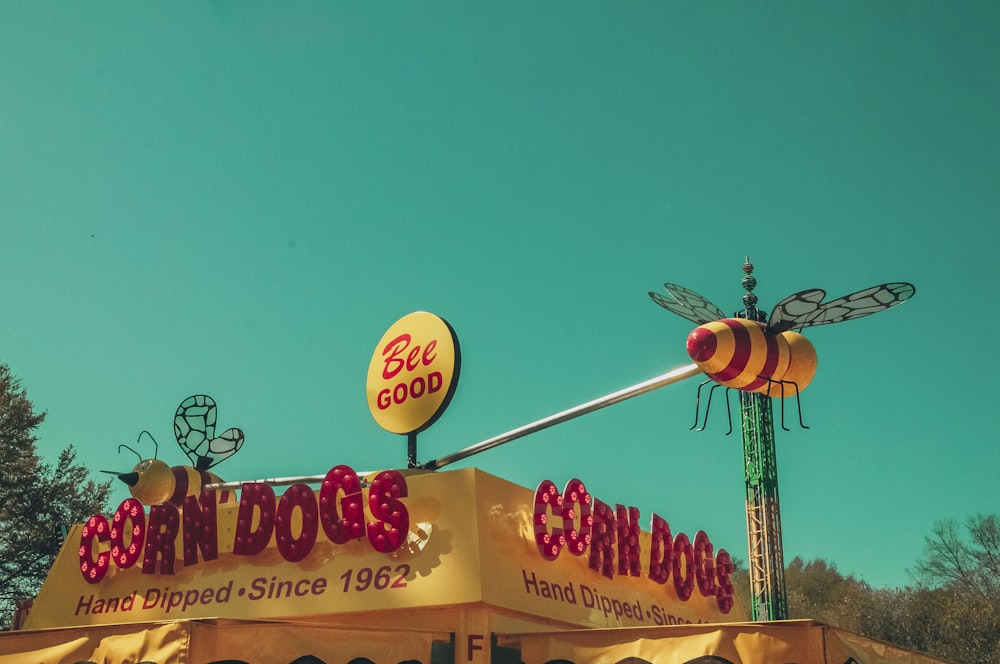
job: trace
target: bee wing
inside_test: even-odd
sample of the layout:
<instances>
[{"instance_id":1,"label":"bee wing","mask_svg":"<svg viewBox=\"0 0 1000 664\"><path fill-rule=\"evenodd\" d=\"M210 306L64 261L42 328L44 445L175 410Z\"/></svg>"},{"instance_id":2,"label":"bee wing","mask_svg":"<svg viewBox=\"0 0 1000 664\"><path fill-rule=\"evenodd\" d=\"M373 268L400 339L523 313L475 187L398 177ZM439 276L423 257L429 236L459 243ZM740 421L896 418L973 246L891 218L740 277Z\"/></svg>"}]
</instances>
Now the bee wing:
<instances>
[{"instance_id":1,"label":"bee wing","mask_svg":"<svg viewBox=\"0 0 1000 664\"><path fill-rule=\"evenodd\" d=\"M841 322L877 313L906 301L915 294L915 286L905 282L892 282L868 288L827 302L821 302L826 293L818 289L807 290L788 296L776 305L769 320L768 329L773 332Z\"/></svg>"},{"instance_id":2,"label":"bee wing","mask_svg":"<svg viewBox=\"0 0 1000 664\"><path fill-rule=\"evenodd\" d=\"M788 296L776 304L771 313L767 327L770 332L778 333L796 328L804 327L803 321L806 321L820 310L822 300L826 297L826 292L820 289L811 289L798 292Z\"/></svg>"},{"instance_id":3,"label":"bee wing","mask_svg":"<svg viewBox=\"0 0 1000 664\"><path fill-rule=\"evenodd\" d=\"M216 403L213 398L207 395L194 395L186 399L178 406L174 420L174 432L179 446L192 463L197 467L206 463L203 459L212 460L209 454L211 442L215 439L215 429L217 417L217 410Z\"/></svg>"},{"instance_id":4,"label":"bee wing","mask_svg":"<svg viewBox=\"0 0 1000 664\"><path fill-rule=\"evenodd\" d=\"M702 296L682 286L668 282L664 284L667 294L665 295L653 292L648 293L651 299L662 307L688 320L700 325L712 321L726 318L725 312Z\"/></svg>"},{"instance_id":5,"label":"bee wing","mask_svg":"<svg viewBox=\"0 0 1000 664\"><path fill-rule=\"evenodd\" d=\"M213 466L235 454L239 451L243 444L245 437L243 431L238 428L230 428L217 437L207 441L208 445L207 453L203 455L212 459L209 467Z\"/></svg>"}]
</instances>

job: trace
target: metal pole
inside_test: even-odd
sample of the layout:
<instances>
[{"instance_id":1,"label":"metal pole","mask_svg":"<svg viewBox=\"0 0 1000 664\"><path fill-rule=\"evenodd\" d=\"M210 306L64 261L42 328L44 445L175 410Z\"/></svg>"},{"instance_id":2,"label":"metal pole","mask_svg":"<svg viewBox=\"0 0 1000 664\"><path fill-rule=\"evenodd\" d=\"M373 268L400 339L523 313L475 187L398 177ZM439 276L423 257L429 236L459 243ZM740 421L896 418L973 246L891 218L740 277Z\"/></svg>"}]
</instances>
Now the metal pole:
<instances>
[{"instance_id":1,"label":"metal pole","mask_svg":"<svg viewBox=\"0 0 1000 664\"><path fill-rule=\"evenodd\" d=\"M696 364L689 364L645 381L536 421L472 445L449 455L425 463L416 467L423 470L436 470L479 453L566 421L680 381L702 373ZM318 483L324 481L325 475L263 479L255 481L276 486L289 485L297 483ZM221 482L204 485L205 489L239 489L244 482ZM362 476L370 473L357 473Z\"/></svg>"},{"instance_id":2,"label":"metal pole","mask_svg":"<svg viewBox=\"0 0 1000 664\"><path fill-rule=\"evenodd\" d=\"M558 413L472 445L452 454L425 463L421 467L430 470L435 470L468 457L549 427L600 409L696 375L702 373L696 364L690 364L632 386Z\"/></svg>"},{"instance_id":3,"label":"metal pole","mask_svg":"<svg viewBox=\"0 0 1000 664\"><path fill-rule=\"evenodd\" d=\"M240 489L244 483L262 483L274 486L288 486L299 483L310 484L321 483L327 475L296 476L277 478L268 478L246 481L241 481L221 482L205 484L202 489L220 490ZM358 473L359 478L365 475L363 473Z\"/></svg>"}]
</instances>

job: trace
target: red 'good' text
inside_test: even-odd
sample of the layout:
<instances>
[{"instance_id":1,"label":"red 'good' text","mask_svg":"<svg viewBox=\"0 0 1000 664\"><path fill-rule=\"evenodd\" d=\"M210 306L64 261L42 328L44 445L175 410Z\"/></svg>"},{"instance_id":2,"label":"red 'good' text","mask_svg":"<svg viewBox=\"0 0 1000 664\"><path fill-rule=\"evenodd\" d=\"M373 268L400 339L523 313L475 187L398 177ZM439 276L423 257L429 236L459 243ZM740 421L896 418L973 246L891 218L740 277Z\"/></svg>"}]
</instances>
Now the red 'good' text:
<instances>
[{"instance_id":1,"label":"red 'good' text","mask_svg":"<svg viewBox=\"0 0 1000 664\"><path fill-rule=\"evenodd\" d=\"M589 550L589 567L609 578L619 575L642 576L640 541L639 509L618 504L615 509L591 496L581 481L575 478L568 481L561 493L551 480L543 480L536 489L534 516L535 539L539 553L546 561L554 561L564 548L575 556L582 556ZM672 534L667 522L654 513L650 530L651 544L648 559L648 578L659 584L666 584L672 575L677 598L684 602L691 598L695 587L703 597L715 597L721 613L729 613L733 606L734 587L731 578L733 567L729 553L721 548L713 559L714 548L706 532L698 531L693 544L685 533Z\"/></svg>"},{"instance_id":2,"label":"red 'good' text","mask_svg":"<svg viewBox=\"0 0 1000 664\"><path fill-rule=\"evenodd\" d=\"M278 501L272 487L263 483L243 483L233 545L233 554L251 556L262 552L273 538L282 557L289 562L297 562L309 555L321 530L330 543L341 544L366 538L374 550L383 553L395 552L405 541L409 526L409 514L401 499L407 496L406 480L398 471L386 470L375 476L369 488L366 512L361 483L355 470L340 464L328 472L318 493L303 483L292 485ZM198 564L199 560L210 561L218 558L217 502L213 491L205 490L200 497L187 496L181 510L169 503L150 506L148 520L140 502L132 497L123 501L109 522L102 514L91 517L82 529L78 552L82 577L91 584L101 581L112 564L121 569L133 567L142 555L141 572L148 574L174 574L176 541L183 524L182 554L184 567ZM300 511L298 535L293 532L293 513ZM111 550L103 550L94 557L94 551L109 546Z\"/></svg>"}]
</instances>

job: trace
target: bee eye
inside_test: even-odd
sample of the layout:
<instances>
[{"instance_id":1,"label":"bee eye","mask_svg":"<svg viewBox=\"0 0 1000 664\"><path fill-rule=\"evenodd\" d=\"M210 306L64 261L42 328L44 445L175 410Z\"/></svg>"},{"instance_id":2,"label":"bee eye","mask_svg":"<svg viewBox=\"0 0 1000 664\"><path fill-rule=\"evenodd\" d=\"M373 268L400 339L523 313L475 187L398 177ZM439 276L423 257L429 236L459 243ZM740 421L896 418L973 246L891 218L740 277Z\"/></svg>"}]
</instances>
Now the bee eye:
<instances>
[{"instance_id":1,"label":"bee eye","mask_svg":"<svg viewBox=\"0 0 1000 664\"><path fill-rule=\"evenodd\" d=\"M140 472L143 471L147 470L150 466L151 465L151 461L149 460L145 460L141 462L140 467Z\"/></svg>"}]
</instances>

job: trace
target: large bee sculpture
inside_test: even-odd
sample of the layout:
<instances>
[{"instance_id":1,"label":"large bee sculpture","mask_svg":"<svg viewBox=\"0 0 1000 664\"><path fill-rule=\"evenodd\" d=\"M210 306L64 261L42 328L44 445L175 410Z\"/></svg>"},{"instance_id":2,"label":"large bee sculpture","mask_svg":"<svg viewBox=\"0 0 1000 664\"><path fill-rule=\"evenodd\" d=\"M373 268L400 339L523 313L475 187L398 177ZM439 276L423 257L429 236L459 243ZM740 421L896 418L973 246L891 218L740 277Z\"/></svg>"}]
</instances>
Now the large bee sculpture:
<instances>
[{"instance_id":1,"label":"large bee sculpture","mask_svg":"<svg viewBox=\"0 0 1000 664\"><path fill-rule=\"evenodd\" d=\"M747 392L763 393L771 397L797 396L811 381L816 371L817 359L814 347L805 337L794 330L846 321L877 313L906 301L915 294L915 286L904 282L893 282L871 287L824 303L826 292L819 289L804 290L788 296L775 305L766 323L739 317L727 317L721 309L700 295L680 285L665 282L666 295L649 291L650 298L660 306L699 325L687 337L687 351L691 358L715 385ZM757 298L751 293L751 306ZM695 427L699 419L696 409Z\"/></svg>"},{"instance_id":2,"label":"large bee sculpture","mask_svg":"<svg viewBox=\"0 0 1000 664\"><path fill-rule=\"evenodd\" d=\"M174 418L174 431L178 444L193 465L171 467L157 459L158 445L151 435L144 431L139 436L140 441L144 435L148 435L156 447L153 458L141 458L140 462L128 473L115 474L128 485L131 495L145 505L171 503L180 507L188 495L199 496L204 485L221 481L219 477L208 470L240 450L244 441L244 432L238 428L231 428L216 437L217 406L213 398L206 395L196 395L187 398L179 405ZM217 491L217 503L235 502L235 493L227 491Z\"/></svg>"}]
</instances>

